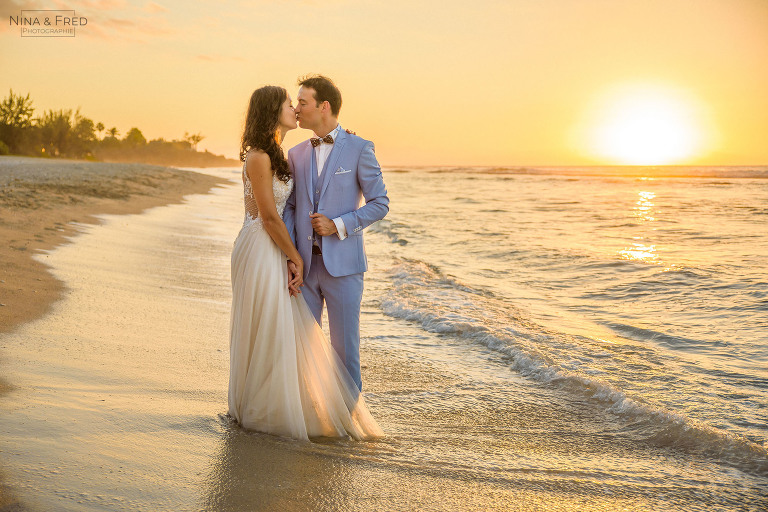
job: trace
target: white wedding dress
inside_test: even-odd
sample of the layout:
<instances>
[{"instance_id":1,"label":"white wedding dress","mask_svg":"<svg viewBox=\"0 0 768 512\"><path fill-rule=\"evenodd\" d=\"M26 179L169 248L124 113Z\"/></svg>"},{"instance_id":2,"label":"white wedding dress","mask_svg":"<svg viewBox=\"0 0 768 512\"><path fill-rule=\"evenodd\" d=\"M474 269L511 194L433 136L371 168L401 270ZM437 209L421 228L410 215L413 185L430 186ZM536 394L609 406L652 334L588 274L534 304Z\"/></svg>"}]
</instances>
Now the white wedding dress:
<instances>
[{"instance_id":1,"label":"white wedding dress","mask_svg":"<svg viewBox=\"0 0 768 512\"><path fill-rule=\"evenodd\" d=\"M361 393L320 328L302 296L290 297L288 290L287 258L263 228L253 195L252 186L243 165L245 217L243 226L234 244L231 261L231 274L233 293L230 329L230 348L229 415L247 429L303 440L315 437L351 437L358 440L381 438L384 433L368 411ZM286 183L273 177L273 190L278 213L282 215L294 181Z\"/></svg>"}]
</instances>

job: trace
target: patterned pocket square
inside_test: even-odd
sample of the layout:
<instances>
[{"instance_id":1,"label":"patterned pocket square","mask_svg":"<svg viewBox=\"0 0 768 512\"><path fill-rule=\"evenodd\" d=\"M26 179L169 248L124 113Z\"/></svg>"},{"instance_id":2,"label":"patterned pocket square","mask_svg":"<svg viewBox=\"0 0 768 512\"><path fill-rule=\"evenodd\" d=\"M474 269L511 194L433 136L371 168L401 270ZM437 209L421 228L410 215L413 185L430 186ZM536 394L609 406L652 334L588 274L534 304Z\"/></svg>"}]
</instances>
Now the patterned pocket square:
<instances>
[{"instance_id":1,"label":"patterned pocket square","mask_svg":"<svg viewBox=\"0 0 768 512\"><path fill-rule=\"evenodd\" d=\"M352 172L352 169L346 170L342 168L344 167L339 167L335 172L335 174L344 174Z\"/></svg>"}]
</instances>

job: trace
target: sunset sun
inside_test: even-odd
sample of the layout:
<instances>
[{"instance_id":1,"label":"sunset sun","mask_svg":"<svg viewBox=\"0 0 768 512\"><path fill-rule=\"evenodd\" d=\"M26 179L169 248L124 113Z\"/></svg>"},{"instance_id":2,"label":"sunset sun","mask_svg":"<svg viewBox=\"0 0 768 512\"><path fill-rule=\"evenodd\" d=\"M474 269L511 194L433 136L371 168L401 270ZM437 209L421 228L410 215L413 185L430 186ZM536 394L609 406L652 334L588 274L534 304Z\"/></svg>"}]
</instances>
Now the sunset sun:
<instances>
[{"instance_id":1,"label":"sunset sun","mask_svg":"<svg viewBox=\"0 0 768 512\"><path fill-rule=\"evenodd\" d=\"M676 90L659 87L633 86L623 88L605 96L597 108L591 130L590 151L596 156L611 163L629 165L663 165L680 163L697 156L702 150L704 134L698 108L695 102Z\"/></svg>"}]
</instances>

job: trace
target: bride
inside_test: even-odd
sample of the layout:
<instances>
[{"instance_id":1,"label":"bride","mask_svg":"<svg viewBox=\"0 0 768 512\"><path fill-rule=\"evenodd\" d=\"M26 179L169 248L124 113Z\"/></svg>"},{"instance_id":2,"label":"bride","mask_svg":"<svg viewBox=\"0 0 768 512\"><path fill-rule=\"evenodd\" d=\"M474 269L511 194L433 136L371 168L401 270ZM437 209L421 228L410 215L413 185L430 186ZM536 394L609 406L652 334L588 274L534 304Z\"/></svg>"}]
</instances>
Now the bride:
<instances>
[{"instance_id":1,"label":"bride","mask_svg":"<svg viewBox=\"0 0 768 512\"><path fill-rule=\"evenodd\" d=\"M381 438L383 432L368 411L363 398L352 378L326 338L299 292L303 277L303 262L282 220L284 208L293 186L290 169L280 145L286 132L298 126L291 99L284 88L273 86L266 86L255 90L251 97L242 138L240 157L243 163L245 214L244 224L234 243L231 262L233 296L230 327L229 415L245 428L276 435L306 440L312 437L352 437L359 440ZM289 272L287 260L295 264L296 272Z\"/></svg>"}]
</instances>

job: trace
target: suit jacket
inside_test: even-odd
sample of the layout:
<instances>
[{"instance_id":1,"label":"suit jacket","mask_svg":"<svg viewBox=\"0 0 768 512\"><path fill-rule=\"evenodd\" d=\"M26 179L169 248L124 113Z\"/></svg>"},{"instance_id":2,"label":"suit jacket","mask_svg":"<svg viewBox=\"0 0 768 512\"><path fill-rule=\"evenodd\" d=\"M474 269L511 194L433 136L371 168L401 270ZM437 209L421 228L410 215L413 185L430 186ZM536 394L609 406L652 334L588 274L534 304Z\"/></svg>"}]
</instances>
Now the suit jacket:
<instances>
[{"instance_id":1,"label":"suit jacket","mask_svg":"<svg viewBox=\"0 0 768 512\"><path fill-rule=\"evenodd\" d=\"M337 234L322 237L322 259L330 275L337 277L364 272L368 269L363 236L363 229L387 216L389 200L379 164L375 156L373 143L355 135L346 133L342 127L339 132L322 172L315 181L320 188L319 202L317 211L331 219L341 217L349 237L341 241ZM311 263L312 239L313 231L309 215L314 212L311 170L315 152L308 139L289 150L288 160L294 179L294 188L287 202L284 214L284 221L304 262L304 274L306 279Z\"/></svg>"}]
</instances>

